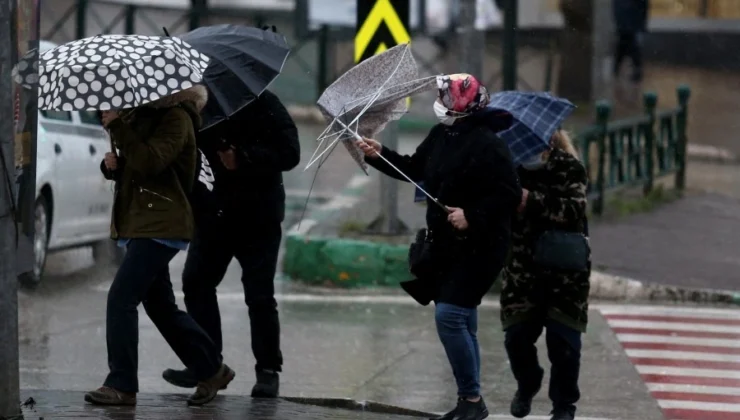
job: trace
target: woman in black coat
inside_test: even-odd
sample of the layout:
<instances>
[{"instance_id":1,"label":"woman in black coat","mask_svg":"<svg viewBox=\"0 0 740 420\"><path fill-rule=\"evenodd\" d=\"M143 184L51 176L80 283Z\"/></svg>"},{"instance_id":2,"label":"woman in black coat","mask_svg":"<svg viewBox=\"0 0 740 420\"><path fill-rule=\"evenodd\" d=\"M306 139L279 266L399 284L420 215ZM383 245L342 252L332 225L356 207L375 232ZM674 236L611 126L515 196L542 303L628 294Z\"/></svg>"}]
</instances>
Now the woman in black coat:
<instances>
[{"instance_id":1,"label":"woman in black coat","mask_svg":"<svg viewBox=\"0 0 740 420\"><path fill-rule=\"evenodd\" d=\"M496 119L485 110L489 97L487 91L472 75L459 74L438 77L439 98L434 103L435 113L440 121L411 156L403 156L373 140L366 139L357 143L364 153L369 164L385 174L400 180L406 179L379 157L378 153L416 182L423 182L426 190L447 206L447 212L429 200L426 216L427 226L433 239L434 278L420 279L430 284L436 306L435 316L438 333L452 367L458 387L458 406L441 419L477 420L487 417L488 412L480 394L480 357L477 339L477 307L505 264L510 238L510 225L522 195L507 144L497 136Z\"/></svg>"}]
</instances>

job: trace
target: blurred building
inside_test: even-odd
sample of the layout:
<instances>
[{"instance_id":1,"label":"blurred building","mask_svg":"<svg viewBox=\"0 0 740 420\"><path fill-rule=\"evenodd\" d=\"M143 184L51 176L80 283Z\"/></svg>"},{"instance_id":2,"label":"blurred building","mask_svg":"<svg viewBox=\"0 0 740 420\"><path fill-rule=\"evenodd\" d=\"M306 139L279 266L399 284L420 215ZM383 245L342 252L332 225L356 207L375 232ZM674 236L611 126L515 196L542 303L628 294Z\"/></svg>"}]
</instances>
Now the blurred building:
<instances>
[{"instance_id":1,"label":"blurred building","mask_svg":"<svg viewBox=\"0 0 740 420\"><path fill-rule=\"evenodd\" d=\"M319 72L320 45L330 42L351 44L355 23L356 0L55 0L41 2L41 37L57 43L102 33L125 33L162 34L162 27L167 27L171 34L186 32L193 25L235 23L261 26L265 24L276 25L296 47L296 71L304 75ZM740 0L651 0L649 28L645 49L646 60L702 67L740 69L740 55L735 53L740 42ZM563 20L558 7L560 0L519 0L518 37L520 45L546 47L562 28ZM411 0L410 22L415 39L424 34L452 40L458 0ZM500 41L502 18L493 0L478 0L478 19L475 26L488 32L489 44ZM330 27L328 39L322 39L318 29ZM593 0L605 5L611 0ZM343 49L334 55L343 56ZM293 86L285 91L296 91ZM343 64L334 70L341 71ZM306 94L306 101L313 94Z\"/></svg>"},{"instance_id":2,"label":"blurred building","mask_svg":"<svg viewBox=\"0 0 740 420\"><path fill-rule=\"evenodd\" d=\"M740 55L736 54L737 47L740 43L740 0L650 0L649 33L646 38L645 50L646 60L674 64L711 68L740 69ZM550 36L552 31L558 30L564 25L559 9L559 0L520 0L519 5L519 27L523 30L522 37L525 42L534 42Z\"/></svg>"}]
</instances>

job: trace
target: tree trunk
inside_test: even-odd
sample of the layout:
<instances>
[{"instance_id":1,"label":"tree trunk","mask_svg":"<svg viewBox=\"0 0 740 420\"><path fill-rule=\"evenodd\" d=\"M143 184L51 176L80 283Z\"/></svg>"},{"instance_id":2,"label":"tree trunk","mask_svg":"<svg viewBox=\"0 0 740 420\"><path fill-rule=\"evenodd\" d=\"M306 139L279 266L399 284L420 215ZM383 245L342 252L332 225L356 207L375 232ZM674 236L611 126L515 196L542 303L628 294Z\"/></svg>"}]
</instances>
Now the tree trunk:
<instances>
[{"instance_id":1,"label":"tree trunk","mask_svg":"<svg viewBox=\"0 0 740 420\"><path fill-rule=\"evenodd\" d=\"M484 37L483 33L475 28L476 12L476 0L461 0L459 3L458 34L459 62L460 72L467 73L474 76L482 83L486 83L483 73Z\"/></svg>"},{"instance_id":2,"label":"tree trunk","mask_svg":"<svg viewBox=\"0 0 740 420\"><path fill-rule=\"evenodd\" d=\"M558 78L558 92L560 96L566 97L573 101L583 102L610 96L609 91L612 34L611 9L610 0L560 0L560 6L565 22L561 35L560 56L560 66Z\"/></svg>"}]
</instances>

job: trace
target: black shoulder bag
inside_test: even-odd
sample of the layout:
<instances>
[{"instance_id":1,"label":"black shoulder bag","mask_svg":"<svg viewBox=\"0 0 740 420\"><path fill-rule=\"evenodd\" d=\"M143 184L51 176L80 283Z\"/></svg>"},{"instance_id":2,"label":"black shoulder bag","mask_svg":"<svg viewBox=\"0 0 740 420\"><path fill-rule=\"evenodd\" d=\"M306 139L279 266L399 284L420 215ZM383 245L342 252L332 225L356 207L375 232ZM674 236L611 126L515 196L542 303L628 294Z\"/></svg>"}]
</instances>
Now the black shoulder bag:
<instances>
[{"instance_id":1,"label":"black shoulder bag","mask_svg":"<svg viewBox=\"0 0 740 420\"><path fill-rule=\"evenodd\" d=\"M589 270L590 246L588 240L588 221L584 220L584 233L559 230L550 230L546 231L539 237L535 243L533 253L533 262L545 268L566 271L575 271L580 272Z\"/></svg>"},{"instance_id":2,"label":"black shoulder bag","mask_svg":"<svg viewBox=\"0 0 740 420\"><path fill-rule=\"evenodd\" d=\"M434 241L432 232L428 228L423 228L418 231L414 242L410 245L409 252L409 270L417 279L426 279L432 277L437 270L437 263L434 250Z\"/></svg>"}]
</instances>

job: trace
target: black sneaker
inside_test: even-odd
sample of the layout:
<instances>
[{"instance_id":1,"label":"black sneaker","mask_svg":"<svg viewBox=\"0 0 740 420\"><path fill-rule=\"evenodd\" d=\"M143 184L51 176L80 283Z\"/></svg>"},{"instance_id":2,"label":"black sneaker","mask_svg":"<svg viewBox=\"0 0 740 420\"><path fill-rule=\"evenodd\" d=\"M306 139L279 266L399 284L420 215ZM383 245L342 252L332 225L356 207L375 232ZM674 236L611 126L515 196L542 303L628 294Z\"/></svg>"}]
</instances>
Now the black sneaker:
<instances>
[{"instance_id":1,"label":"black sneaker","mask_svg":"<svg viewBox=\"0 0 740 420\"><path fill-rule=\"evenodd\" d=\"M252 390L251 396L254 398L275 398L279 396L279 375L276 371L262 370L258 370L256 373L257 381Z\"/></svg>"},{"instance_id":2,"label":"black sneaker","mask_svg":"<svg viewBox=\"0 0 740 420\"><path fill-rule=\"evenodd\" d=\"M575 418L576 407L572 405L567 405L569 406L564 406L554 407L551 413L551 420L574 420Z\"/></svg>"},{"instance_id":3,"label":"black sneaker","mask_svg":"<svg viewBox=\"0 0 740 420\"><path fill-rule=\"evenodd\" d=\"M196 376L193 372L186 368L182 370L166 369L162 374L163 379L169 383L175 386L185 388L195 388L198 383Z\"/></svg>"},{"instance_id":4,"label":"black sneaker","mask_svg":"<svg viewBox=\"0 0 740 420\"><path fill-rule=\"evenodd\" d=\"M511 402L510 407L510 412L513 417L519 418L523 418L527 416L531 413L531 409L532 401L537 392L529 394L525 394L518 390L517 390Z\"/></svg>"},{"instance_id":5,"label":"black sneaker","mask_svg":"<svg viewBox=\"0 0 740 420\"><path fill-rule=\"evenodd\" d=\"M184 388L194 388L199 384L193 372L186 368L182 370L167 369L163 372L162 376L164 380L173 385ZM223 390L227 388L227 385L220 389Z\"/></svg>"},{"instance_id":6,"label":"black sneaker","mask_svg":"<svg viewBox=\"0 0 740 420\"><path fill-rule=\"evenodd\" d=\"M520 418L524 418L530 414L531 410L532 401L541 388L542 380L544 372L542 369L536 387L532 390L523 391L522 389L517 390L510 404L510 412L513 417Z\"/></svg>"},{"instance_id":7,"label":"black sneaker","mask_svg":"<svg viewBox=\"0 0 740 420\"><path fill-rule=\"evenodd\" d=\"M462 399L459 403L456 416L452 419L457 420L483 420L489 416L488 410L482 397L481 397L479 401L473 402Z\"/></svg>"},{"instance_id":8,"label":"black sneaker","mask_svg":"<svg viewBox=\"0 0 740 420\"><path fill-rule=\"evenodd\" d=\"M449 412L438 417L433 418L428 420L453 420L458 411L458 409L462 400L461 398L458 398L457 405L454 409Z\"/></svg>"}]
</instances>

